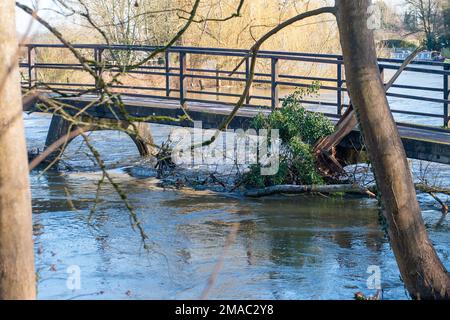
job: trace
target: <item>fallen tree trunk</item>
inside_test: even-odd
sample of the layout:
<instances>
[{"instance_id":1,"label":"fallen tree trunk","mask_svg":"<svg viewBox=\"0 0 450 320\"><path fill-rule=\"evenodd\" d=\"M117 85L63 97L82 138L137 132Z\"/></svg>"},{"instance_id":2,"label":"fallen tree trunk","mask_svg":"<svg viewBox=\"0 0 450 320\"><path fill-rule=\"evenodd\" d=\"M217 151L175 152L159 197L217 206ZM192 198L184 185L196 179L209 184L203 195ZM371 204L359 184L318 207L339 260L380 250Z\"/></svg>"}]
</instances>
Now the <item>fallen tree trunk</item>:
<instances>
[{"instance_id":1,"label":"fallen tree trunk","mask_svg":"<svg viewBox=\"0 0 450 320\"><path fill-rule=\"evenodd\" d=\"M254 197L254 198L274 195L279 194L297 194L320 193L326 194L339 193L347 193L358 194L375 198L376 197L377 189L376 185L365 187L355 184L342 184L338 185L278 185L257 189L248 190L243 194L247 197ZM450 189L422 184L415 184L416 189L421 192L431 194L441 194L450 195Z\"/></svg>"},{"instance_id":2,"label":"fallen tree trunk","mask_svg":"<svg viewBox=\"0 0 450 320\"><path fill-rule=\"evenodd\" d=\"M304 194L319 193L326 194L341 193L358 194L373 197L376 195L368 189L358 185L346 184L342 185L280 185L272 186L260 189L256 189L247 191L243 194L247 197L257 198L279 194Z\"/></svg>"},{"instance_id":3,"label":"fallen tree trunk","mask_svg":"<svg viewBox=\"0 0 450 320\"><path fill-rule=\"evenodd\" d=\"M424 184L415 184L416 189L419 191L426 193L438 193L448 195L450 195L450 188L445 188L441 187L431 186Z\"/></svg>"}]
</instances>

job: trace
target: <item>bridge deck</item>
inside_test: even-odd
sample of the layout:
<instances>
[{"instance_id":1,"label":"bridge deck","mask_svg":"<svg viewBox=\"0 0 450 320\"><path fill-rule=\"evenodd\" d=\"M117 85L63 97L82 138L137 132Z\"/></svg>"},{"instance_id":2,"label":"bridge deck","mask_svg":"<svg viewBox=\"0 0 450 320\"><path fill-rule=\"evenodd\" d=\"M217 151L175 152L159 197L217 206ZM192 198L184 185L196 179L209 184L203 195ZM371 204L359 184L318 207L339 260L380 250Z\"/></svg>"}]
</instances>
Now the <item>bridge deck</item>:
<instances>
[{"instance_id":1,"label":"bridge deck","mask_svg":"<svg viewBox=\"0 0 450 320\"><path fill-rule=\"evenodd\" d=\"M421 127L404 124L398 124L399 129L408 158L423 160L446 164L450 164L450 130L441 129L434 127ZM153 115L178 118L184 114L177 99L170 100L164 97L160 99L156 98L133 96L122 96L126 109L130 115L137 117L147 117ZM226 104L221 102L215 103L208 103L188 100L188 113L195 121L202 121L202 128L207 129L217 128L233 109L233 105ZM229 127L231 129L248 129L251 119L261 112L267 114L271 112L269 108L242 107ZM116 115L109 109L100 105L89 108L86 113L93 117L114 119ZM95 96L85 96L77 98L61 99L80 110L93 100ZM342 142L342 147L358 147L361 142L359 131L355 130L347 139ZM192 122L188 121L177 122L165 120L151 120L147 122L189 127L193 126ZM24 106L25 111L39 112L35 104ZM67 112L73 113L74 111L67 108ZM116 114L120 114L119 110L114 110ZM334 116L332 120L338 120Z\"/></svg>"}]
</instances>

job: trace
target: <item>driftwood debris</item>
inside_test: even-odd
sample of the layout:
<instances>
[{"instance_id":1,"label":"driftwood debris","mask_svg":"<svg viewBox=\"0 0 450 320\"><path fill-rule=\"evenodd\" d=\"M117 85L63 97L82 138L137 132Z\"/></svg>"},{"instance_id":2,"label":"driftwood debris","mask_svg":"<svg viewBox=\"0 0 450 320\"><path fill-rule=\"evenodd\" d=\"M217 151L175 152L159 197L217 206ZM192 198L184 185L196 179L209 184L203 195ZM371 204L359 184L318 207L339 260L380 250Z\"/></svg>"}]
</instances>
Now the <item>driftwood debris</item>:
<instances>
[{"instance_id":1,"label":"driftwood debris","mask_svg":"<svg viewBox=\"0 0 450 320\"><path fill-rule=\"evenodd\" d=\"M248 190L243 193L247 197L257 198L262 197L280 194L289 194L293 195L297 194L327 194L340 193L357 194L374 198L376 197L376 186L363 187L357 184L339 184L335 185L278 185L257 189ZM416 190L421 192L430 194L432 197L442 205L444 211L445 207L448 213L448 206L435 195L440 194L450 195L450 188L446 188L426 185L427 184L415 184Z\"/></svg>"},{"instance_id":2,"label":"driftwood debris","mask_svg":"<svg viewBox=\"0 0 450 320\"><path fill-rule=\"evenodd\" d=\"M356 194L363 195L371 197L375 197L375 194L368 189L358 185L346 184L340 185L278 185L264 188L260 189L248 190L243 194L247 197L257 198L279 194L310 194L314 193L321 194L346 193L351 194Z\"/></svg>"},{"instance_id":3,"label":"driftwood debris","mask_svg":"<svg viewBox=\"0 0 450 320\"><path fill-rule=\"evenodd\" d=\"M422 184L418 183L420 184L415 184L416 189L419 191L426 193L436 193L448 195L450 196L450 188L446 188L434 186L426 185L427 184Z\"/></svg>"},{"instance_id":4,"label":"driftwood debris","mask_svg":"<svg viewBox=\"0 0 450 320\"><path fill-rule=\"evenodd\" d=\"M415 186L417 190L422 192L427 193L436 201L441 205L441 210L443 214L443 215L447 215L449 211L449 207L448 204L441 200L436 194L441 194L450 195L450 188L445 188L441 187L431 186L424 184L416 184Z\"/></svg>"}]
</instances>

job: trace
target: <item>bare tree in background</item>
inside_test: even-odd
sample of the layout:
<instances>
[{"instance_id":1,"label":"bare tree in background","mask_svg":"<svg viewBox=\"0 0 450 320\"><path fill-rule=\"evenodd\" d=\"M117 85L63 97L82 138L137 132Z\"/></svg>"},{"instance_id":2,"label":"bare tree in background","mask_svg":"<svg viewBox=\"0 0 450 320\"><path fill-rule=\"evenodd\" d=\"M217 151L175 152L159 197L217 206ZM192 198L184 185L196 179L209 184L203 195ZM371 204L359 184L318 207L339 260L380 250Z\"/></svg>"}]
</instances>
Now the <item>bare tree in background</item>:
<instances>
[{"instance_id":1,"label":"bare tree in background","mask_svg":"<svg viewBox=\"0 0 450 320\"><path fill-rule=\"evenodd\" d=\"M31 199L28 176L28 164L22 116L22 103L19 73L17 62L18 43L16 38L15 13L15 2L11 0L2 0L0 4L0 137L0 299L34 299L36 295L34 261L34 255L32 235Z\"/></svg>"},{"instance_id":2,"label":"bare tree in background","mask_svg":"<svg viewBox=\"0 0 450 320\"><path fill-rule=\"evenodd\" d=\"M407 13L410 18L418 20L416 21L412 21L412 25L409 26L410 30L424 33L427 47L431 50L436 49L440 29L443 25L442 13L443 5L445 0L405 0L406 4L409 5L411 12Z\"/></svg>"}]
</instances>

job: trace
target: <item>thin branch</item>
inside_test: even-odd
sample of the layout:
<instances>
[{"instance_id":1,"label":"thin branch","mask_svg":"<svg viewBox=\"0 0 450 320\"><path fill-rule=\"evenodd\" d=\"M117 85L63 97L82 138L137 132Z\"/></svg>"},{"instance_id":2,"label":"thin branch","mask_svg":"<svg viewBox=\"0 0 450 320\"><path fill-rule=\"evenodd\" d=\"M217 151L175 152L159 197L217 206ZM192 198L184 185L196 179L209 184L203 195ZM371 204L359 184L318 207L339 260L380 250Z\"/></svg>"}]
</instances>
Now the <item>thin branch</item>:
<instances>
[{"instance_id":1,"label":"thin branch","mask_svg":"<svg viewBox=\"0 0 450 320\"><path fill-rule=\"evenodd\" d=\"M237 11L228 16L223 18L211 18L195 19L192 21L196 23L215 22L224 22L232 19L237 17L241 17L241 11L244 4L245 0L240 0L240 1L236 10ZM188 19L184 17L178 14L178 17L181 19Z\"/></svg>"},{"instance_id":2,"label":"thin branch","mask_svg":"<svg viewBox=\"0 0 450 320\"><path fill-rule=\"evenodd\" d=\"M191 148L195 148L201 146L206 146L212 144L220 134L221 131L226 130L229 125L245 102L245 100L249 93L254 79L257 55L260 48L268 39L292 24L305 19L326 13L335 14L337 8L333 7L323 7L318 9L306 12L293 17L276 26L264 35L250 48L249 52L234 69L230 75L233 75L246 60L247 59L251 59L249 78L246 81L244 89L237 104L227 118L222 123L209 140L205 141L198 145L195 145Z\"/></svg>"}]
</instances>

